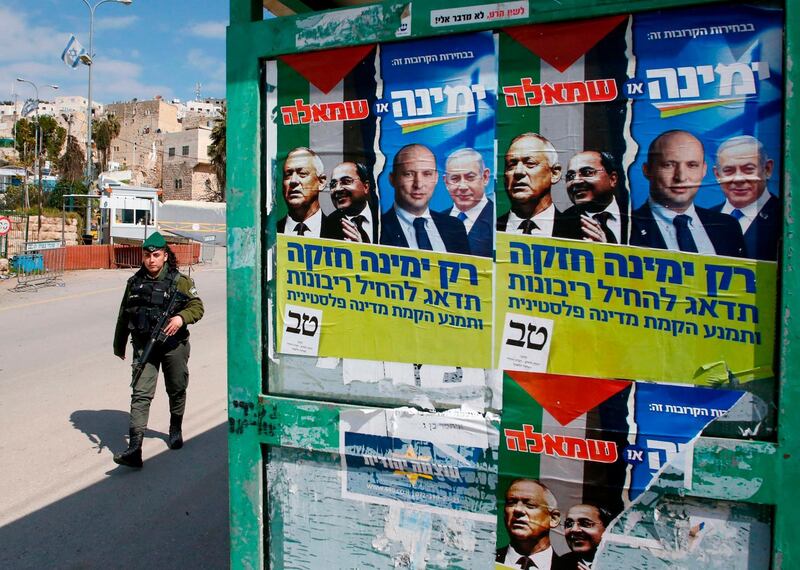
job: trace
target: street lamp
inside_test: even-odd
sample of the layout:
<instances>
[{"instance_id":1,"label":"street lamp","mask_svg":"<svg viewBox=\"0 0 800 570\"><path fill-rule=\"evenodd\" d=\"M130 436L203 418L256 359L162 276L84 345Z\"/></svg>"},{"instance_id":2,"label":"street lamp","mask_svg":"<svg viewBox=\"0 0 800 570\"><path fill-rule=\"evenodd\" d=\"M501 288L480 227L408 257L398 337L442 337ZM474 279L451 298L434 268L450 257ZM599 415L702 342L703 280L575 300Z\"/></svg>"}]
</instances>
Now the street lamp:
<instances>
[{"instance_id":1,"label":"street lamp","mask_svg":"<svg viewBox=\"0 0 800 570\"><path fill-rule=\"evenodd\" d=\"M42 179L40 159L41 149L41 130L39 110L39 103L40 103L38 86L34 82L18 77L16 80L30 85L34 88L36 105L36 115L37 127L35 137L35 163L38 176L39 202L39 210L41 214L42 186ZM28 193L27 185L26 183L25 194L25 208L30 207ZM46 86L55 90L59 89L58 85L47 84Z\"/></svg>"},{"instance_id":2,"label":"street lamp","mask_svg":"<svg viewBox=\"0 0 800 570\"><path fill-rule=\"evenodd\" d=\"M93 167L92 154L92 72L94 60L93 45L93 37L94 15L96 8L101 5L109 2L130 5L133 0L101 0L93 5L87 0L82 0L89 10L90 14L89 43L88 101L87 106L87 150L86 154L87 158L86 168L87 190L87 195L92 179L92 171ZM85 231L88 235L91 230L91 202L87 198Z\"/></svg>"}]
</instances>

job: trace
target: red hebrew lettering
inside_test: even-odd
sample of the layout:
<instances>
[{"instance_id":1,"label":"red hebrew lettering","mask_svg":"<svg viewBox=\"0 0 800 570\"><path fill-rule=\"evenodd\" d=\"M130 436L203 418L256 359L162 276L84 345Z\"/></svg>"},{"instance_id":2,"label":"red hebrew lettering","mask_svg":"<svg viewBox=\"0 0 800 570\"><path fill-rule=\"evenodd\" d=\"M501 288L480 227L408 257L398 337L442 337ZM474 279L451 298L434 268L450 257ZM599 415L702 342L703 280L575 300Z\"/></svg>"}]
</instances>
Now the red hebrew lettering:
<instances>
[{"instance_id":1,"label":"red hebrew lettering","mask_svg":"<svg viewBox=\"0 0 800 570\"><path fill-rule=\"evenodd\" d=\"M544 84L542 87L542 93L545 105L564 104L568 102L564 94L563 84Z\"/></svg>"},{"instance_id":2,"label":"red hebrew lettering","mask_svg":"<svg viewBox=\"0 0 800 570\"><path fill-rule=\"evenodd\" d=\"M527 449L529 453L542 453L544 449L543 439L542 434L535 432L534 426L526 424L523 424L523 429L528 445Z\"/></svg>"},{"instance_id":3,"label":"red hebrew lettering","mask_svg":"<svg viewBox=\"0 0 800 570\"><path fill-rule=\"evenodd\" d=\"M366 118L369 114L369 109L367 100L363 99L345 102L347 116L348 120L360 120Z\"/></svg>"},{"instance_id":4,"label":"red hebrew lettering","mask_svg":"<svg viewBox=\"0 0 800 570\"><path fill-rule=\"evenodd\" d=\"M294 106L282 106L281 110L283 122L284 125L293 125L299 123L299 116L297 108Z\"/></svg>"},{"instance_id":5,"label":"red hebrew lettering","mask_svg":"<svg viewBox=\"0 0 800 570\"><path fill-rule=\"evenodd\" d=\"M523 87L520 85L515 86L507 86L503 87L503 91L505 98L506 106L508 107L525 106L525 95Z\"/></svg>"},{"instance_id":6,"label":"red hebrew lettering","mask_svg":"<svg viewBox=\"0 0 800 570\"><path fill-rule=\"evenodd\" d=\"M616 81L613 79L604 79L598 80L587 81L588 93L589 99L593 102L601 102L612 101L616 99L618 95Z\"/></svg>"},{"instance_id":7,"label":"red hebrew lettering","mask_svg":"<svg viewBox=\"0 0 800 570\"><path fill-rule=\"evenodd\" d=\"M587 460L589 459L589 451L587 441L583 439L572 437L565 437L565 440L568 452L567 456L574 459Z\"/></svg>"},{"instance_id":8,"label":"red hebrew lettering","mask_svg":"<svg viewBox=\"0 0 800 570\"><path fill-rule=\"evenodd\" d=\"M584 103L590 100L587 88L584 82L569 82L564 84L567 100L569 103Z\"/></svg>"},{"instance_id":9,"label":"red hebrew lettering","mask_svg":"<svg viewBox=\"0 0 800 570\"><path fill-rule=\"evenodd\" d=\"M565 442L565 436L548 434L543 434L544 446L544 452L546 455L566 457Z\"/></svg>"},{"instance_id":10,"label":"red hebrew lettering","mask_svg":"<svg viewBox=\"0 0 800 570\"><path fill-rule=\"evenodd\" d=\"M330 109L327 103L321 104L315 104L311 106L312 116L312 122L327 122L332 121L332 117L330 115Z\"/></svg>"},{"instance_id":11,"label":"red hebrew lettering","mask_svg":"<svg viewBox=\"0 0 800 570\"><path fill-rule=\"evenodd\" d=\"M509 451L519 451L526 452L526 447L525 436L523 432L518 430L505 429L504 431L506 438L506 445Z\"/></svg>"},{"instance_id":12,"label":"red hebrew lettering","mask_svg":"<svg viewBox=\"0 0 800 570\"><path fill-rule=\"evenodd\" d=\"M604 463L612 463L616 461L618 457L617 445L613 442L597 440L589 440L591 445L590 447L589 454L592 461Z\"/></svg>"}]
</instances>

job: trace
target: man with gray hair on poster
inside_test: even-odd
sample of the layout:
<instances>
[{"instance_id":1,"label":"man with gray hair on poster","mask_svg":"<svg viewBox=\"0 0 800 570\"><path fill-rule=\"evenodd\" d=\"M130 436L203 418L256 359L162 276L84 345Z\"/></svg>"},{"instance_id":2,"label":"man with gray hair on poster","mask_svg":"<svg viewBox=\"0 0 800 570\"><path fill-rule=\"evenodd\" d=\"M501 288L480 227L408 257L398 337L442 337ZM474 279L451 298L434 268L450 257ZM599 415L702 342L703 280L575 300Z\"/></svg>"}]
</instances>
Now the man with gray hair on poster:
<instances>
[{"instance_id":1,"label":"man with gray hair on poster","mask_svg":"<svg viewBox=\"0 0 800 570\"><path fill-rule=\"evenodd\" d=\"M724 141L717 150L714 174L726 198L725 202L710 209L734 217L739 223L744 235L746 257L753 259L775 261L778 254L778 243L781 227L780 199L767 190L767 183L773 171L773 161L766 155L762 143L754 137L747 135L733 137Z\"/></svg>"},{"instance_id":2,"label":"man with gray hair on poster","mask_svg":"<svg viewBox=\"0 0 800 570\"><path fill-rule=\"evenodd\" d=\"M467 233L471 254L484 257L492 257L493 249L494 203L485 195L485 190L490 180L490 171L485 165L482 155L473 148L463 148L454 152L447 158L445 168L445 185L454 205L449 211L449 215L463 222Z\"/></svg>"},{"instance_id":3,"label":"man with gray hair on poster","mask_svg":"<svg viewBox=\"0 0 800 570\"><path fill-rule=\"evenodd\" d=\"M561 516L555 496L546 486L536 479L519 478L512 481L506 492L503 508L504 512L503 520L510 540L509 545L496 550L496 561L515 569L527 570L534 568L541 570L563 570L562 558L554 553L550 539L550 531L558 527Z\"/></svg>"},{"instance_id":4,"label":"man with gray hair on poster","mask_svg":"<svg viewBox=\"0 0 800 570\"><path fill-rule=\"evenodd\" d=\"M326 186L326 177L322 161L317 153L307 147L297 147L289 152L284 163L282 174L282 187L283 195L288 211L288 215L277 222L277 232L281 234L310 237L320 237L322 228L326 217L321 210L319 202L319 194Z\"/></svg>"}]
</instances>

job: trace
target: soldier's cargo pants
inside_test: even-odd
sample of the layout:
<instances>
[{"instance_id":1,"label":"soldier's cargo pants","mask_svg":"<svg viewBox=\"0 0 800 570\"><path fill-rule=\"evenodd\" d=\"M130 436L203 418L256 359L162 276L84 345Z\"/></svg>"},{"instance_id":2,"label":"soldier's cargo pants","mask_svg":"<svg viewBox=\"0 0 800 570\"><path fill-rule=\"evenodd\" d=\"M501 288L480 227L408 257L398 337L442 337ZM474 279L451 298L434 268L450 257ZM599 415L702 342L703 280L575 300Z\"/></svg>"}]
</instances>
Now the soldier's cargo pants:
<instances>
[{"instance_id":1,"label":"soldier's cargo pants","mask_svg":"<svg viewBox=\"0 0 800 570\"><path fill-rule=\"evenodd\" d=\"M138 381L131 384L132 390L130 418L130 429L144 430L148 422L150 405L155 393L159 368L163 368L166 390L169 400L170 414L183 415L185 410L186 392L189 377L188 368L188 361L190 353L190 347L188 339L182 341L173 349L166 352L152 353ZM138 361L144 347L134 346L134 362Z\"/></svg>"}]
</instances>

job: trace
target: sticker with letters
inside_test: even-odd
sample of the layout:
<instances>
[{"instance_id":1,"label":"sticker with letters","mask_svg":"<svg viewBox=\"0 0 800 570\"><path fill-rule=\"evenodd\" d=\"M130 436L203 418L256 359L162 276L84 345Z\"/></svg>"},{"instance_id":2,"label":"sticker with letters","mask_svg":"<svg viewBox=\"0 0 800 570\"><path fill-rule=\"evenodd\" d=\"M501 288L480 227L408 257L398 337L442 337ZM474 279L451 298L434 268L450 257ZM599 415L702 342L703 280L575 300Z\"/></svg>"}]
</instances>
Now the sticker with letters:
<instances>
[{"instance_id":1,"label":"sticker with letters","mask_svg":"<svg viewBox=\"0 0 800 570\"><path fill-rule=\"evenodd\" d=\"M546 372L548 363L554 322L550 319L546 319L514 313L506 313L506 317L503 332L500 359L500 369L533 372Z\"/></svg>"},{"instance_id":2,"label":"sticker with letters","mask_svg":"<svg viewBox=\"0 0 800 570\"><path fill-rule=\"evenodd\" d=\"M284 328L280 353L310 356L317 356L319 351L320 334L322 322L322 310L286 304L285 311Z\"/></svg>"}]
</instances>

